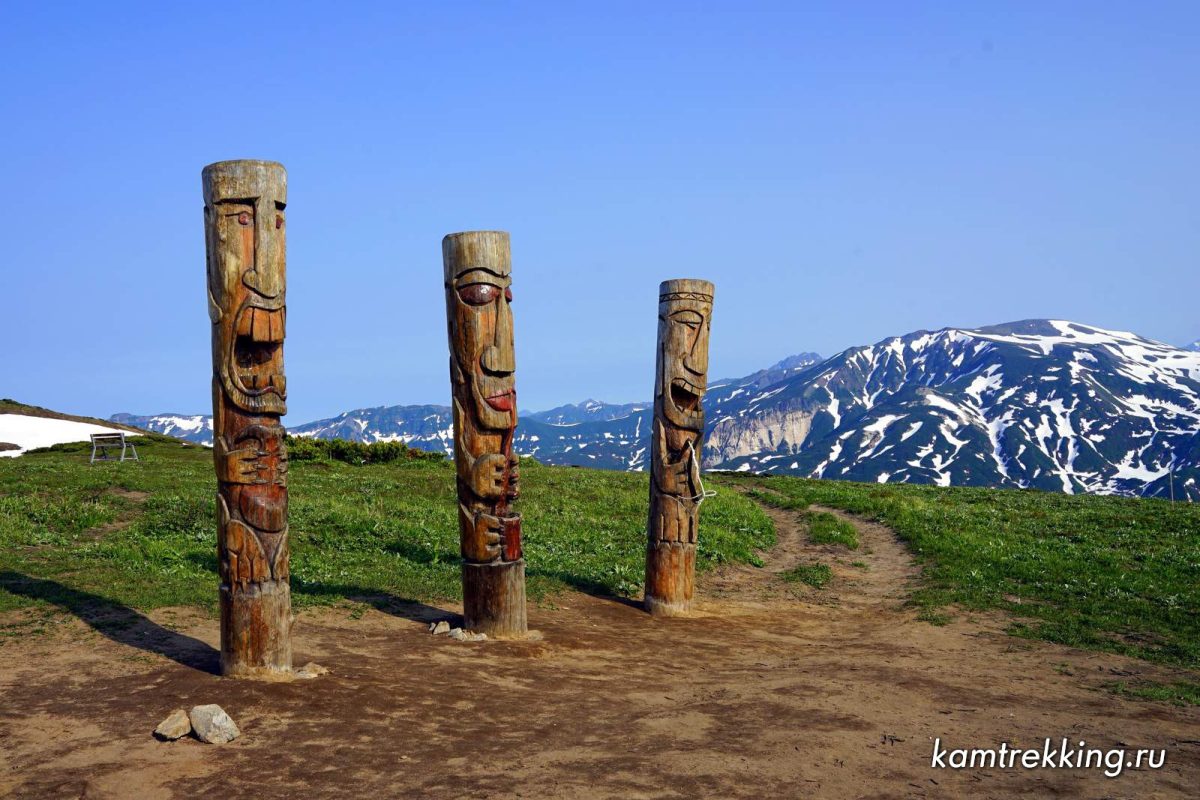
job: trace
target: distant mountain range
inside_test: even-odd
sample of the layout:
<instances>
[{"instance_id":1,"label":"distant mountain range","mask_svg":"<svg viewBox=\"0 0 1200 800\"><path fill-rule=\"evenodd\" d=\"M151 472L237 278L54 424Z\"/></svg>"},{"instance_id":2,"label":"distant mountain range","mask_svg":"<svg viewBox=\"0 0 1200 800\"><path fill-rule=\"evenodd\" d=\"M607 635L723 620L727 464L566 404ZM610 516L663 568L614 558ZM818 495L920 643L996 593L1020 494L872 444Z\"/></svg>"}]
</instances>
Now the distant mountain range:
<instances>
[{"instance_id":1,"label":"distant mountain range","mask_svg":"<svg viewBox=\"0 0 1200 800\"><path fill-rule=\"evenodd\" d=\"M613 404L589 399L576 405L566 405L540 412L522 412L514 443L518 451L550 464L587 466L605 469L638 470L646 467L644 437L650 429L651 403ZM451 407L440 405L408 405L355 409L330 418L287 427L292 435L366 442L399 441L422 449L454 454ZM813 352L789 357L768 368L739 379L717 381L712 384L704 403L712 410L728 400L786 378L822 359ZM211 416L174 414L140 416L123 413L113 415L111 420L211 446L213 437Z\"/></svg>"},{"instance_id":2,"label":"distant mountain range","mask_svg":"<svg viewBox=\"0 0 1200 800\"><path fill-rule=\"evenodd\" d=\"M578 404L568 404L541 412L521 411L519 417L531 419L553 425L573 425L588 422L619 419L650 408L653 403L640 403L616 405L590 399Z\"/></svg>"},{"instance_id":3,"label":"distant mountain range","mask_svg":"<svg viewBox=\"0 0 1200 800\"><path fill-rule=\"evenodd\" d=\"M708 417L705 467L852 480L1034 488L1072 493L1087 492L1200 499L1200 343L1181 349L1127 334L1065 321L1030 320L981 328L920 331L845 351L826 360L807 352L740 379L713 381L704 402ZM590 401L522 416L515 443L519 451L545 462L627 470L645 470L651 411L648 404L617 405ZM362 409L288 429L294 434L365 441L399 440L421 448L452 453L452 426L448 407L431 405ZM154 417L114 416L113 420L210 444L212 427L204 416L162 415Z\"/></svg>"},{"instance_id":4,"label":"distant mountain range","mask_svg":"<svg viewBox=\"0 0 1200 800\"><path fill-rule=\"evenodd\" d=\"M1177 497L1199 497L1195 464L1200 426L1200 355L1135 336L1062 321L1031 320L971 330L922 331L850 349L771 388L752 413L761 419L774 418L804 432L769 452L761 450L724 460L727 468L867 481L1027 487L1068 492L1168 495L1173 474Z\"/></svg>"},{"instance_id":5,"label":"distant mountain range","mask_svg":"<svg viewBox=\"0 0 1200 800\"><path fill-rule=\"evenodd\" d=\"M125 413L118 413L109 417L109 421L120 424L149 430L212 447L213 441L212 415L161 414L150 416L142 416Z\"/></svg>"}]
</instances>

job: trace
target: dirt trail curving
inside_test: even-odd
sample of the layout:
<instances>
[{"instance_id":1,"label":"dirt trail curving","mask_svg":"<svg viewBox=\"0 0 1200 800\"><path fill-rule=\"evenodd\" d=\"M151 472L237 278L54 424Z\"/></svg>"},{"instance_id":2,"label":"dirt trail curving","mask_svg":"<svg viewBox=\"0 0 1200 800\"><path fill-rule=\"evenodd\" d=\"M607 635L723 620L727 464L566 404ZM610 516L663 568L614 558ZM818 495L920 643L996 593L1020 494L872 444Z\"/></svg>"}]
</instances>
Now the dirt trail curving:
<instances>
[{"instance_id":1,"label":"dirt trail curving","mask_svg":"<svg viewBox=\"0 0 1200 800\"><path fill-rule=\"evenodd\" d=\"M417 605L389 613L355 607L302 612L296 627L297 664L312 659L332 669L330 676L285 685L222 680L196 667L211 668L216 621L186 610L164 611L119 637L104 637L74 619L45 635L0 642L0 796L105 798L278 797L850 798L855 797L1191 797L1200 783L1200 710L1118 698L1098 688L1116 676L1166 677L1166 672L1129 659L1016 640L999 631L1000 620L960 620L940 628L919 621L903 601L918 573L902 544L885 528L855 520L863 546L857 551L809 543L797 513L772 510L780 543L763 557L764 567L733 566L701 580L698 611L692 618L655 620L624 601L568 593L529 615L545 638L537 642L462 644L426 633L426 622L451 613ZM1098 747L1167 748L1166 766L1106 779L1099 770L930 769L934 736L953 747L1033 746L1066 736ZM226 746L155 742L149 732L172 708L211 702L221 703L240 724L244 737ZM786 582L778 574L814 559L833 565L833 582L821 591Z\"/></svg>"}]
</instances>

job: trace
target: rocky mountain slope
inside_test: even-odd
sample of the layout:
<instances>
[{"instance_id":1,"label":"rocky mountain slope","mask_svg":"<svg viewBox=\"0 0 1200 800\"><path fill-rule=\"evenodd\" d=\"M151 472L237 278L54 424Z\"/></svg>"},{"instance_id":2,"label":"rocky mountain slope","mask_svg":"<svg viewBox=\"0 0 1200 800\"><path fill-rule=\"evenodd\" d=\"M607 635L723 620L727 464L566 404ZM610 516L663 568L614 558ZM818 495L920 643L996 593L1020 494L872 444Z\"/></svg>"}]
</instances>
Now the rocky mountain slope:
<instances>
[{"instance_id":1,"label":"rocky mountain slope","mask_svg":"<svg viewBox=\"0 0 1200 800\"><path fill-rule=\"evenodd\" d=\"M517 451L551 464L579 465L605 469L638 470L646 468L644 438L649 430L650 403L619 405L590 400L574 405L566 405L541 412L522 412L515 442ZM335 417L287 427L292 435L366 442L399 441L423 449L453 454L451 408L441 405L375 407L348 411ZM743 378L713 382L706 403L712 408L785 378L821 360L815 352L793 356ZM112 420L212 446L211 416L170 414L147 416L115 414Z\"/></svg>"},{"instance_id":2,"label":"rocky mountain slope","mask_svg":"<svg viewBox=\"0 0 1200 800\"><path fill-rule=\"evenodd\" d=\"M289 434L325 439L340 439L369 443L381 441L400 441L425 450L453 453L453 435L451 410L449 406L435 405L377 407L347 411L335 417L288 427Z\"/></svg>"},{"instance_id":3,"label":"rocky mountain slope","mask_svg":"<svg viewBox=\"0 0 1200 800\"><path fill-rule=\"evenodd\" d=\"M709 442L724 468L867 481L1027 487L1066 492L1167 495L1199 499L1196 464L1200 426L1200 355L1136 336L1063 321L1032 320L971 330L921 331L848 350L762 391L733 414L715 420ZM728 446L740 437L757 436L761 449L729 457Z\"/></svg>"},{"instance_id":4,"label":"rocky mountain slope","mask_svg":"<svg viewBox=\"0 0 1200 800\"><path fill-rule=\"evenodd\" d=\"M920 331L851 349L827 359L804 353L743 378L713 381L704 402L709 419L705 451L706 467L865 481L1028 487L1050 490L1200 498L1200 354L1135 336L1064 321L1029 320L984 328ZM651 412L646 404L614 405L590 401L522 416L515 443L518 450L544 462L626 470L645 470ZM289 429L293 434L370 441L398 440L423 449L452 453L452 428L449 407L430 405L362 409ZM119 414L119 421L159 430L172 423L194 442L212 438L201 417L138 418Z\"/></svg>"},{"instance_id":5,"label":"rocky mountain slope","mask_svg":"<svg viewBox=\"0 0 1200 800\"><path fill-rule=\"evenodd\" d=\"M213 440L212 415L161 414L150 416L142 416L125 413L119 413L111 416L108 421L152 431L207 446L212 446Z\"/></svg>"},{"instance_id":6,"label":"rocky mountain slope","mask_svg":"<svg viewBox=\"0 0 1200 800\"><path fill-rule=\"evenodd\" d=\"M531 419L553 425L571 425L588 422L619 419L650 408L651 403L622 404L618 405L590 399L580 403L563 405L543 412L521 411L519 417Z\"/></svg>"}]
</instances>

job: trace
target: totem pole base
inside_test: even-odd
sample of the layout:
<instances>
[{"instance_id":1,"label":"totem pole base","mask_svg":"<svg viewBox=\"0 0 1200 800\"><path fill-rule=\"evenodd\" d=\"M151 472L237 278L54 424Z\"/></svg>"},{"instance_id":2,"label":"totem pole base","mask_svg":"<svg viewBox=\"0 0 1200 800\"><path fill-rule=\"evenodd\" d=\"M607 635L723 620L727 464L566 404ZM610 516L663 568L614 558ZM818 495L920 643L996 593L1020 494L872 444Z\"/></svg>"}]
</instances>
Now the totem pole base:
<instances>
[{"instance_id":1,"label":"totem pole base","mask_svg":"<svg viewBox=\"0 0 1200 800\"><path fill-rule=\"evenodd\" d=\"M237 588L224 585L220 587L221 647L220 659L222 675L232 677L279 677L292 674L292 659L290 637L292 619L289 584L281 581L266 581Z\"/></svg>"},{"instance_id":2,"label":"totem pole base","mask_svg":"<svg viewBox=\"0 0 1200 800\"><path fill-rule=\"evenodd\" d=\"M523 638L527 633L525 590L525 563L523 559L513 562L497 562L490 564L463 563L462 572L464 595L464 627L468 630L484 633L493 638Z\"/></svg>"},{"instance_id":3,"label":"totem pole base","mask_svg":"<svg viewBox=\"0 0 1200 800\"><path fill-rule=\"evenodd\" d=\"M646 574L646 590L643 604L646 611L655 616L682 616L690 612L694 588L696 545L670 542L660 542L647 548Z\"/></svg>"}]
</instances>

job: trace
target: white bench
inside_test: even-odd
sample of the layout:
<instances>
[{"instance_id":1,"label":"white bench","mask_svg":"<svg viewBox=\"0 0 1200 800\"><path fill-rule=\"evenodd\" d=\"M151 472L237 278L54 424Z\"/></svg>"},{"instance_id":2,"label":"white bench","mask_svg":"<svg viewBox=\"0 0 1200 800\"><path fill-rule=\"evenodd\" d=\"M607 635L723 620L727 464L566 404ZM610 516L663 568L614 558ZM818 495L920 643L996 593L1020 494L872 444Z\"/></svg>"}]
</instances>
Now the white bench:
<instances>
[{"instance_id":1,"label":"white bench","mask_svg":"<svg viewBox=\"0 0 1200 800\"><path fill-rule=\"evenodd\" d=\"M126 441L126 434L122 432L115 432L111 433L94 433L90 435L92 446L92 452L90 462L114 460L122 462L127 458L127 450L132 452L129 460L140 461L135 446L131 443ZM109 455L109 448L114 450L118 445L121 449L120 457Z\"/></svg>"}]
</instances>

